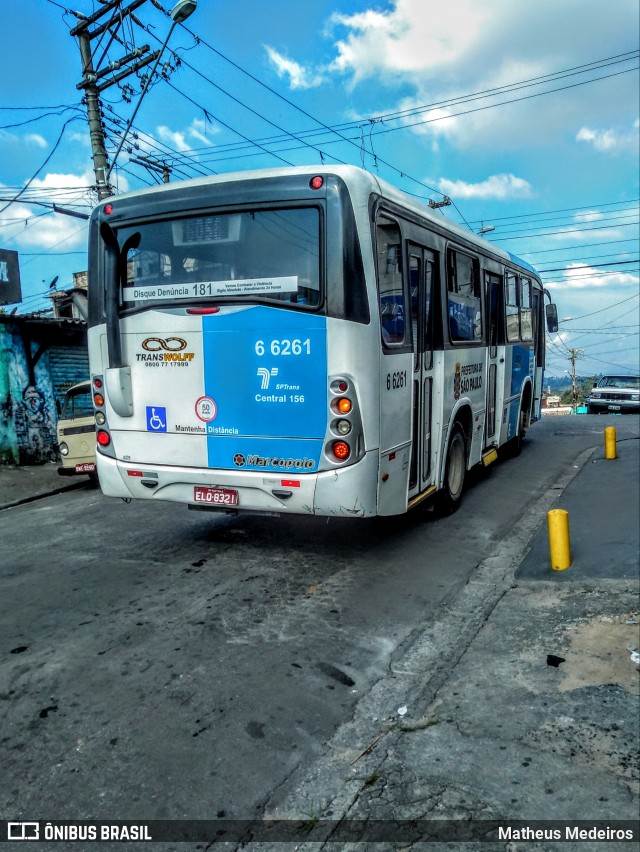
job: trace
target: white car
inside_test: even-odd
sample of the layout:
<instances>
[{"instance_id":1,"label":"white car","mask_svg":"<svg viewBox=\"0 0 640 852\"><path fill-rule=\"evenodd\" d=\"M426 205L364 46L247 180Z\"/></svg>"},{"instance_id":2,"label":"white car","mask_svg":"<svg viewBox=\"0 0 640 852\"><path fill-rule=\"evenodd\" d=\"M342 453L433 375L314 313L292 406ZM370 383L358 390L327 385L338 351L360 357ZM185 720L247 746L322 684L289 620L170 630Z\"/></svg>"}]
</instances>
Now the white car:
<instances>
[{"instance_id":1,"label":"white car","mask_svg":"<svg viewBox=\"0 0 640 852\"><path fill-rule=\"evenodd\" d=\"M593 388L590 395L585 400L589 413L636 413L640 411L640 376L627 376L611 375L599 378Z\"/></svg>"}]
</instances>

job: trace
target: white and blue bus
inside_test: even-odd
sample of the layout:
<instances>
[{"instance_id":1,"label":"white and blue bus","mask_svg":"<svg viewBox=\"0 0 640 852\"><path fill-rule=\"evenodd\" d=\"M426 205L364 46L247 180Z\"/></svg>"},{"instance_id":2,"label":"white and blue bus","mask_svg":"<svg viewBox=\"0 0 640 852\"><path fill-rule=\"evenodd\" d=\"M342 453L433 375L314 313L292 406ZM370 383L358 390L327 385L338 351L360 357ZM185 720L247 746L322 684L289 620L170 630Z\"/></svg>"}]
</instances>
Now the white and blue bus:
<instances>
[{"instance_id":1,"label":"white and blue bus","mask_svg":"<svg viewBox=\"0 0 640 852\"><path fill-rule=\"evenodd\" d=\"M133 192L103 201L92 214L89 251L89 353L97 426L97 466L103 493L117 497L181 502L192 508L352 517L395 516L429 500L446 513L458 507L468 469L495 460L499 448L510 443L517 451L528 426L540 417L545 344L543 287L532 266L457 226L369 172L348 166L277 169L215 176ZM555 306L549 306L547 320L553 325Z\"/></svg>"}]
</instances>

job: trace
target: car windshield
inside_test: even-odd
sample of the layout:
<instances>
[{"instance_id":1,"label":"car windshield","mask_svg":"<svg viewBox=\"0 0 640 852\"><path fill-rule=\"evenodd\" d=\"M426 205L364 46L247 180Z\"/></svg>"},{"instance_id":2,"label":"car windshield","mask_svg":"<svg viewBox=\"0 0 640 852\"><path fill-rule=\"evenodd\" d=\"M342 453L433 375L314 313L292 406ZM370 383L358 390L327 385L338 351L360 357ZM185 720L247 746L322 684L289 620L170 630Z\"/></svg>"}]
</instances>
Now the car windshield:
<instances>
[{"instance_id":1,"label":"car windshield","mask_svg":"<svg viewBox=\"0 0 640 852\"><path fill-rule=\"evenodd\" d=\"M613 388L618 389L631 388L636 390L640 388L640 377L636 376L605 376L598 380L595 386L599 388Z\"/></svg>"},{"instance_id":2,"label":"car windshield","mask_svg":"<svg viewBox=\"0 0 640 852\"><path fill-rule=\"evenodd\" d=\"M93 403L90 386L80 388L71 390L67 393L64 403L62 415L62 419L72 419L89 416L93 416Z\"/></svg>"}]
</instances>

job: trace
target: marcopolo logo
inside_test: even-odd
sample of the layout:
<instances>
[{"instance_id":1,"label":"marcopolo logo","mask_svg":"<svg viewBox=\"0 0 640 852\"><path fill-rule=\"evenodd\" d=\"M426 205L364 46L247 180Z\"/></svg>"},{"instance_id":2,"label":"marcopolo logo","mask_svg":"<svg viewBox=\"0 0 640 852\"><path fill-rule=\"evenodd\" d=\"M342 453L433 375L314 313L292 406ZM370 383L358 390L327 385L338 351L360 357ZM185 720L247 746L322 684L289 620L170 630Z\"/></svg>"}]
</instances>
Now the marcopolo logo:
<instances>
[{"instance_id":1,"label":"marcopolo logo","mask_svg":"<svg viewBox=\"0 0 640 852\"><path fill-rule=\"evenodd\" d=\"M301 459L270 457L265 457L250 454L245 457L242 453L237 453L234 457L234 464L238 467L246 466L265 468L275 468L283 470L312 470L315 466L315 461L307 458Z\"/></svg>"}]
</instances>

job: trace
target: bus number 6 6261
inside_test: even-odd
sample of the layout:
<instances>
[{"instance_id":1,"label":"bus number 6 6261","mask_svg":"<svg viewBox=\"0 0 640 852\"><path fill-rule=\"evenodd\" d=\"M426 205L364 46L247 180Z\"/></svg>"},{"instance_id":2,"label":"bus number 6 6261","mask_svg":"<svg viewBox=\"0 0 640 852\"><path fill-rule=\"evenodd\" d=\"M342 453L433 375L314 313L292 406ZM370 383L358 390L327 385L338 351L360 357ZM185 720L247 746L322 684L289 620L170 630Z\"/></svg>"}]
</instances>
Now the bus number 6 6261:
<instances>
[{"instance_id":1,"label":"bus number 6 6261","mask_svg":"<svg viewBox=\"0 0 640 852\"><path fill-rule=\"evenodd\" d=\"M387 390L404 388L407 383L407 375L406 371L395 372L387 374L386 381Z\"/></svg>"}]
</instances>

